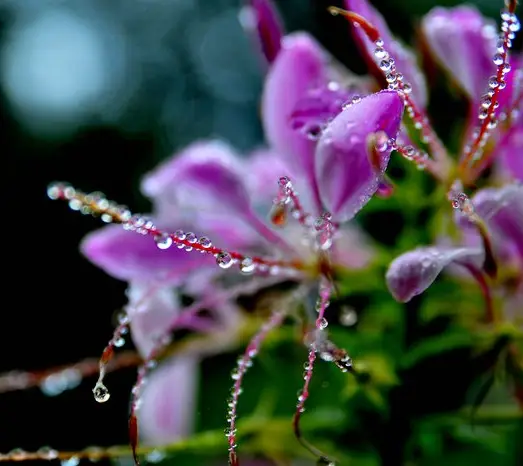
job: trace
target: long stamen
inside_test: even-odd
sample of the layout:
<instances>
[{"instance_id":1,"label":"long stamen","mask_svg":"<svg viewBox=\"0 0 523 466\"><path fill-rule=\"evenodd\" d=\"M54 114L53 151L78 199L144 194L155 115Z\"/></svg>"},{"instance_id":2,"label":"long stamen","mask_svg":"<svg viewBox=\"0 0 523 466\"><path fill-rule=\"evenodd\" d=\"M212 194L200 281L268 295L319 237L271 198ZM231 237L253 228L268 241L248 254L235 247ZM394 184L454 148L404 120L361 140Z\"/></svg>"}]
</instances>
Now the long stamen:
<instances>
[{"instance_id":1,"label":"long stamen","mask_svg":"<svg viewBox=\"0 0 523 466\"><path fill-rule=\"evenodd\" d=\"M384 47L384 42L378 29L364 18L356 13L344 10L340 8L331 6L328 10L333 15L342 15L353 24L361 28L376 47L374 51L374 58L378 66L388 83L388 89L397 90L404 99L407 112L414 124L415 128L421 132L422 140L429 145L431 152L435 159L443 165L440 169L445 170L448 158L447 152L444 146L430 125L428 118L424 111L418 107L410 95L412 90L411 84L405 81L402 73L397 70L395 64L395 60Z\"/></svg>"},{"instance_id":2,"label":"long stamen","mask_svg":"<svg viewBox=\"0 0 523 466\"><path fill-rule=\"evenodd\" d=\"M252 364L252 360L257 354L268 333L281 324L286 314L284 311L278 311L273 313L269 319L252 339L248 345L243 355L238 360L237 367L231 376L235 382L231 392L231 397L228 403L228 413L227 418L228 426L225 432L229 446L229 466L239 466L239 461L237 455L236 431L237 408L239 397L242 392L241 384L244 376L248 369Z\"/></svg>"},{"instance_id":3,"label":"long stamen","mask_svg":"<svg viewBox=\"0 0 523 466\"><path fill-rule=\"evenodd\" d=\"M507 0L505 9L501 13L502 20L500 37L497 46L497 53L493 56L493 61L497 68L496 75L490 78L488 84L489 90L482 96L478 116L480 123L479 127L472 134L470 139L465 145L461 161L459 167L459 171L464 181L468 183L473 182L483 168L487 166L492 156L487 158L482 155L493 129L498 125L498 117L495 112L499 106L500 93L506 88L505 76L512 70L509 61L509 51L512 46L512 41L515 37L515 33L520 29L520 24L515 12L517 0Z\"/></svg>"},{"instance_id":4,"label":"long stamen","mask_svg":"<svg viewBox=\"0 0 523 466\"><path fill-rule=\"evenodd\" d=\"M283 226L287 220L288 212L302 225L308 229L312 224L312 216L304 210L299 197L292 183L290 178L286 176L281 176L278 181L278 194L272 203L274 204L270 215L273 224L279 226Z\"/></svg>"},{"instance_id":5,"label":"long stamen","mask_svg":"<svg viewBox=\"0 0 523 466\"><path fill-rule=\"evenodd\" d=\"M71 209L80 211L84 214L99 215L104 222L108 223L113 222L122 224L124 229L144 235L152 236L159 249L168 249L174 244L180 249L184 249L189 252L196 251L213 255L221 268L228 269L235 263L239 263L240 270L245 273L251 273L257 270L262 272L275 270L279 273L286 270L301 271L305 266L298 260L289 261L268 259L257 256L250 257L236 252L229 252L214 246L209 238L203 236L198 238L196 234L179 230L174 233L165 232L158 228L148 219L138 215L133 215L126 207L118 205L108 200L100 193L86 194L65 184L57 183L51 185L48 189L48 194L51 199L67 200Z\"/></svg>"},{"instance_id":6,"label":"long stamen","mask_svg":"<svg viewBox=\"0 0 523 466\"><path fill-rule=\"evenodd\" d=\"M304 384L298 395L298 401L293 420L293 427L295 435L300 443L323 463L330 464L330 460L318 449L308 442L302 435L300 425L301 414L305 411L305 403L309 396L309 386L312 379L314 365L317 357L317 353L320 349L318 344L328 324L324 315L329 303L332 287L328 280L322 277L320 284L319 295L316 308L318 313L318 317L316 321L316 331L312 342L309 348L308 359L304 366Z\"/></svg>"}]
</instances>

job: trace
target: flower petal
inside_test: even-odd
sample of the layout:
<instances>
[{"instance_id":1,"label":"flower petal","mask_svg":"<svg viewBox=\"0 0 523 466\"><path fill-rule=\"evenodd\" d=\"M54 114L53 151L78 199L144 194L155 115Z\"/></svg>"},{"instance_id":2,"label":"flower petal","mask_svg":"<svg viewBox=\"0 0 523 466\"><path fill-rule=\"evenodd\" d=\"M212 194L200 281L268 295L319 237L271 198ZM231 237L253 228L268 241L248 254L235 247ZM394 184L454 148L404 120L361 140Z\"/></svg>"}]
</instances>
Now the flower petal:
<instances>
[{"instance_id":1,"label":"flower petal","mask_svg":"<svg viewBox=\"0 0 523 466\"><path fill-rule=\"evenodd\" d=\"M283 35L283 29L281 20L275 7L271 0L249 0L248 5L241 10L240 19L242 26L249 32L255 32L263 53L268 62L272 63L276 57L281 47L281 42Z\"/></svg>"},{"instance_id":2,"label":"flower petal","mask_svg":"<svg viewBox=\"0 0 523 466\"><path fill-rule=\"evenodd\" d=\"M444 267L452 263L465 264L469 264L480 268L484 257L481 249L461 248L423 247L403 254L395 259L390 265L386 275L386 280L388 288L396 300L400 302L409 302L413 297L422 293L433 283Z\"/></svg>"},{"instance_id":3,"label":"flower petal","mask_svg":"<svg viewBox=\"0 0 523 466\"><path fill-rule=\"evenodd\" d=\"M153 239L133 232L125 231L121 226L111 225L88 234L83 240L81 246L82 253L92 262L113 277L126 281L132 280L153 281L160 281L173 284L179 283L184 279L185 275L193 270L207 267L216 266L213 258L209 255L193 254L174 248L167 250L161 250L157 248Z\"/></svg>"},{"instance_id":4,"label":"flower petal","mask_svg":"<svg viewBox=\"0 0 523 466\"><path fill-rule=\"evenodd\" d=\"M317 42L310 36L304 33L296 33L285 37L282 44L282 48L271 68L266 78L262 100L262 116L265 133L268 141L274 149L285 159L288 164L310 182L313 190L318 192L314 181L313 162L316 140L312 140L293 129L290 120L292 114L298 102L306 96L310 89L325 84L328 80L328 72L325 53Z\"/></svg>"},{"instance_id":5,"label":"flower petal","mask_svg":"<svg viewBox=\"0 0 523 466\"><path fill-rule=\"evenodd\" d=\"M143 357L147 357L153 348L157 345L158 339L167 333L173 320L180 314L181 310L177 294L172 286L159 285L154 283L149 283L138 281L132 281L127 290L127 294L129 301L126 307L126 311L130 319L131 335L135 345Z\"/></svg>"},{"instance_id":6,"label":"flower petal","mask_svg":"<svg viewBox=\"0 0 523 466\"><path fill-rule=\"evenodd\" d=\"M198 377L198 361L196 357L187 355L174 357L159 366L149 377L143 393L140 398L142 403L138 413L138 417L140 432L148 444L159 445L166 445L177 439L185 437L193 430Z\"/></svg>"},{"instance_id":7,"label":"flower petal","mask_svg":"<svg viewBox=\"0 0 523 466\"><path fill-rule=\"evenodd\" d=\"M316 172L321 198L326 207L338 221L346 221L353 217L370 199L377 189L390 157L390 149L386 149L381 153L380 168L378 172L371 162L368 147L368 137L383 130L389 138L396 138L401 122L404 105L402 100L395 91L383 91L363 98L359 103L347 108L335 118L322 134L316 150Z\"/></svg>"},{"instance_id":8,"label":"flower petal","mask_svg":"<svg viewBox=\"0 0 523 466\"><path fill-rule=\"evenodd\" d=\"M508 131L500 142L496 150L497 152L497 156L503 166L513 178L523 181L523 120L522 122Z\"/></svg>"},{"instance_id":9,"label":"flower petal","mask_svg":"<svg viewBox=\"0 0 523 466\"><path fill-rule=\"evenodd\" d=\"M386 22L381 14L374 8L370 4L367 0L345 0L345 8L363 17L378 29L381 37L384 42L384 46L395 60L397 70L403 74L406 82L410 83L412 87L412 99L421 107L426 106L427 96L426 83L423 75L418 67L415 57L411 51L394 38L388 27ZM368 39L364 32L360 28L354 27L353 31L359 43L365 52L369 62L376 68L376 72L381 75L374 60L374 51L376 47L374 43Z\"/></svg>"},{"instance_id":10,"label":"flower petal","mask_svg":"<svg viewBox=\"0 0 523 466\"><path fill-rule=\"evenodd\" d=\"M259 238L263 238L285 249L290 247L256 215L251 205L251 200L246 185L247 179L245 175L247 165L229 146L219 141L211 141L192 144L179 155L173 157L162 164L144 178L142 184L142 192L154 200L155 214L160 221L169 222L173 212L184 215L188 223L201 226L205 234L212 235L212 226L226 225L229 232L225 239L229 240L239 232L248 229L259 234ZM253 235L250 233L246 242L250 242Z\"/></svg>"},{"instance_id":11,"label":"flower petal","mask_svg":"<svg viewBox=\"0 0 523 466\"><path fill-rule=\"evenodd\" d=\"M367 266L370 262L375 252L369 243L368 239L363 231L351 224L338 230L338 235L332 245L332 254L334 263L345 267L349 269L358 269Z\"/></svg>"},{"instance_id":12,"label":"flower petal","mask_svg":"<svg viewBox=\"0 0 523 466\"><path fill-rule=\"evenodd\" d=\"M473 102L478 102L487 89L489 77L495 74L496 68L491 59L496 52L497 30L495 22L484 18L476 8L468 6L460 6L453 8L446 8L438 7L434 8L422 19L422 30L432 51L438 60L455 79Z\"/></svg>"},{"instance_id":13,"label":"flower petal","mask_svg":"<svg viewBox=\"0 0 523 466\"><path fill-rule=\"evenodd\" d=\"M523 184L515 183L499 189L484 189L480 191L472 198L472 202L478 215L485 220L494 237L494 246L498 249L502 250L509 247L512 252L514 247L519 255L523 260Z\"/></svg>"},{"instance_id":14,"label":"flower petal","mask_svg":"<svg viewBox=\"0 0 523 466\"><path fill-rule=\"evenodd\" d=\"M238 155L233 152L232 148L220 141L195 142L180 153L170 158L144 177L141 187L144 194L154 199L155 205L159 210L156 214L160 219L164 218L163 213L171 214L173 204L180 209L195 211L220 211L238 215L249 211L249 198L241 176L243 164Z\"/></svg>"}]
</instances>

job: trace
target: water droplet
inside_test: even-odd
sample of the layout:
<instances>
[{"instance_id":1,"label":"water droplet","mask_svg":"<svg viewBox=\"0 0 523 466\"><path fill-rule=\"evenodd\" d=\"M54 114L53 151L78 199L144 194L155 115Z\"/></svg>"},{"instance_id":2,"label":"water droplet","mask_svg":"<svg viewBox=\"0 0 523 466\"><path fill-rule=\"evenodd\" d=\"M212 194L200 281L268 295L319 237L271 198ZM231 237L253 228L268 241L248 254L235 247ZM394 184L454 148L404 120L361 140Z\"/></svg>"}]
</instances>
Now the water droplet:
<instances>
[{"instance_id":1,"label":"water droplet","mask_svg":"<svg viewBox=\"0 0 523 466\"><path fill-rule=\"evenodd\" d=\"M192 244L196 243L197 239L197 237L195 233L191 232L187 232L185 237L186 241L187 241Z\"/></svg>"},{"instance_id":2,"label":"water droplet","mask_svg":"<svg viewBox=\"0 0 523 466\"><path fill-rule=\"evenodd\" d=\"M16 449L11 450L8 454L9 457L14 460L22 460L26 458L27 454L23 449L19 448L14 448Z\"/></svg>"},{"instance_id":3,"label":"water droplet","mask_svg":"<svg viewBox=\"0 0 523 466\"><path fill-rule=\"evenodd\" d=\"M201 237L198 241L198 242L202 247L207 249L211 247L212 245L212 243L210 239L206 237Z\"/></svg>"},{"instance_id":4,"label":"water droplet","mask_svg":"<svg viewBox=\"0 0 523 466\"><path fill-rule=\"evenodd\" d=\"M504 62L503 56L501 54L497 53L496 53L493 58L493 61L496 66L502 65Z\"/></svg>"},{"instance_id":5,"label":"water droplet","mask_svg":"<svg viewBox=\"0 0 523 466\"><path fill-rule=\"evenodd\" d=\"M318 328L322 330L326 329L328 326L328 322L326 318L324 317L320 319L318 319L317 324Z\"/></svg>"},{"instance_id":6,"label":"water droplet","mask_svg":"<svg viewBox=\"0 0 523 466\"><path fill-rule=\"evenodd\" d=\"M95 385L95 386L92 391L93 391L94 397L97 402L102 403L108 401L110 397L110 393L103 383L99 382Z\"/></svg>"},{"instance_id":7,"label":"water droplet","mask_svg":"<svg viewBox=\"0 0 523 466\"><path fill-rule=\"evenodd\" d=\"M492 99L487 95L486 95L481 98L480 104L484 109L488 109L491 105L492 103Z\"/></svg>"},{"instance_id":8,"label":"water droplet","mask_svg":"<svg viewBox=\"0 0 523 466\"><path fill-rule=\"evenodd\" d=\"M406 94L410 94L412 91L412 86L408 83L404 83L402 87L402 91Z\"/></svg>"},{"instance_id":9,"label":"water droplet","mask_svg":"<svg viewBox=\"0 0 523 466\"><path fill-rule=\"evenodd\" d=\"M79 457L75 456L72 456L71 458L65 459L61 461L61 466L78 466L80 462L80 461Z\"/></svg>"},{"instance_id":10,"label":"water droplet","mask_svg":"<svg viewBox=\"0 0 523 466\"><path fill-rule=\"evenodd\" d=\"M392 66L392 64L390 60L385 59L380 62L379 67L383 72L387 72L391 70Z\"/></svg>"},{"instance_id":11,"label":"water droplet","mask_svg":"<svg viewBox=\"0 0 523 466\"><path fill-rule=\"evenodd\" d=\"M125 344L125 339L121 337L116 339L115 339L113 343L115 347L123 347Z\"/></svg>"},{"instance_id":12,"label":"water droplet","mask_svg":"<svg viewBox=\"0 0 523 466\"><path fill-rule=\"evenodd\" d=\"M64 189L68 186L62 183L53 183L48 186L47 190L47 194L50 199L55 200L59 199L63 194L64 190Z\"/></svg>"},{"instance_id":13,"label":"water droplet","mask_svg":"<svg viewBox=\"0 0 523 466\"><path fill-rule=\"evenodd\" d=\"M272 207L269 216L272 224L276 226L282 226L286 224L287 218L287 210L286 205L282 202L276 202Z\"/></svg>"},{"instance_id":14,"label":"water droplet","mask_svg":"<svg viewBox=\"0 0 523 466\"><path fill-rule=\"evenodd\" d=\"M37 450L37 454L43 459L50 460L56 459L58 456L58 451L55 450L48 446L44 446Z\"/></svg>"},{"instance_id":15,"label":"water droplet","mask_svg":"<svg viewBox=\"0 0 523 466\"><path fill-rule=\"evenodd\" d=\"M357 95L356 95L352 97L351 102L352 104L356 104L360 103L362 99L361 96Z\"/></svg>"},{"instance_id":16,"label":"water droplet","mask_svg":"<svg viewBox=\"0 0 523 466\"><path fill-rule=\"evenodd\" d=\"M166 249L170 248L173 243L173 241L170 235L163 233L165 234L158 235L154 237L154 241L155 241L157 247L162 250L166 250Z\"/></svg>"},{"instance_id":17,"label":"water droplet","mask_svg":"<svg viewBox=\"0 0 523 466\"><path fill-rule=\"evenodd\" d=\"M380 38L379 38L375 41L375 45L378 47L383 47L384 43L384 41Z\"/></svg>"},{"instance_id":18,"label":"water droplet","mask_svg":"<svg viewBox=\"0 0 523 466\"><path fill-rule=\"evenodd\" d=\"M224 251L222 251L216 255L216 261L219 266L224 269L227 269L232 266L233 262L233 258L232 257L228 252Z\"/></svg>"},{"instance_id":19,"label":"water droplet","mask_svg":"<svg viewBox=\"0 0 523 466\"><path fill-rule=\"evenodd\" d=\"M345 307L342 311L340 315L340 323L345 326L351 326L355 324L356 324L358 316L355 310L351 308L347 307Z\"/></svg>"},{"instance_id":20,"label":"water droplet","mask_svg":"<svg viewBox=\"0 0 523 466\"><path fill-rule=\"evenodd\" d=\"M151 463L158 463L165 459L166 458L166 454L162 451L158 449L154 449L145 455L145 460Z\"/></svg>"},{"instance_id":21,"label":"water droplet","mask_svg":"<svg viewBox=\"0 0 523 466\"><path fill-rule=\"evenodd\" d=\"M184 240L186 237L185 232L183 230L179 229L174 234L175 237L180 240Z\"/></svg>"},{"instance_id":22,"label":"water droplet","mask_svg":"<svg viewBox=\"0 0 523 466\"><path fill-rule=\"evenodd\" d=\"M253 259L249 257L245 257L240 263L240 271L243 273L248 274L254 272L255 268L256 268L256 264L253 260Z\"/></svg>"}]
</instances>

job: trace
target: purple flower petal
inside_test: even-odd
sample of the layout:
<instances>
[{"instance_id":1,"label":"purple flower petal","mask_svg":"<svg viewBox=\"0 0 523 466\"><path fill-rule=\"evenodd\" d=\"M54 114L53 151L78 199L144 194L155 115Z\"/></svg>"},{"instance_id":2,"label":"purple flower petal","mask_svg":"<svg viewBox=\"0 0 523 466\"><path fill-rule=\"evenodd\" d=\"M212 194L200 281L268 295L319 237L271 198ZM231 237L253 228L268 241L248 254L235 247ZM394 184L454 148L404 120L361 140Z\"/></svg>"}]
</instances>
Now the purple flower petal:
<instances>
[{"instance_id":1,"label":"purple flower petal","mask_svg":"<svg viewBox=\"0 0 523 466\"><path fill-rule=\"evenodd\" d=\"M427 99L427 91L424 77L417 65L415 57L411 51L394 38L387 25L382 15L374 8L370 4L367 0L345 0L345 8L363 17L379 30L385 48L395 60L397 70L403 74L406 82L410 83L412 87L412 99L421 107L425 107ZM369 40L361 28L354 27L353 31L359 43L365 52L369 62L377 69L374 59L375 44ZM382 73L377 70L378 74Z\"/></svg>"},{"instance_id":2,"label":"purple flower petal","mask_svg":"<svg viewBox=\"0 0 523 466\"><path fill-rule=\"evenodd\" d=\"M497 30L495 22L484 18L476 8L467 6L461 6L453 8L445 8L437 7L431 10L424 18L422 24L422 29L429 46L438 60L456 80L472 101L477 103L488 87L488 79L497 71L491 59L496 52Z\"/></svg>"},{"instance_id":3,"label":"purple flower petal","mask_svg":"<svg viewBox=\"0 0 523 466\"><path fill-rule=\"evenodd\" d=\"M201 210L226 212L232 215L243 215L250 210L250 200L242 179L243 163L237 154L227 145L219 141L196 142L180 153L170 158L144 177L142 184L142 190L144 194L154 199L155 205L159 210L156 214L160 219L164 218L163 213L171 214L173 205L186 209L190 209L196 212Z\"/></svg>"},{"instance_id":4,"label":"purple flower petal","mask_svg":"<svg viewBox=\"0 0 523 466\"><path fill-rule=\"evenodd\" d=\"M452 263L471 265L476 268L481 267L483 256L482 249L429 247L423 247L403 254L395 259L390 265L386 275L386 280L388 288L396 300L400 302L409 302L413 297L422 293L430 286L445 267Z\"/></svg>"},{"instance_id":5,"label":"purple flower petal","mask_svg":"<svg viewBox=\"0 0 523 466\"><path fill-rule=\"evenodd\" d=\"M288 247L278 235L256 216L251 206L251 200L246 185L246 164L227 144L217 141L195 143L162 164L144 178L142 184L142 192L154 200L155 214L161 222L170 222L173 211L183 214L191 225L199 225L203 227L203 233L210 236L212 232L206 220L214 218L222 225L226 219L230 231L234 230L245 231L245 224L264 238L283 247Z\"/></svg>"},{"instance_id":6,"label":"purple flower petal","mask_svg":"<svg viewBox=\"0 0 523 466\"><path fill-rule=\"evenodd\" d=\"M523 53L512 53L509 57L509 62L511 70L505 77L506 86L503 92L499 92L499 112L504 112L508 113L514 109L518 109L520 113L513 124L523 126Z\"/></svg>"},{"instance_id":7,"label":"purple flower petal","mask_svg":"<svg viewBox=\"0 0 523 466\"><path fill-rule=\"evenodd\" d=\"M523 182L523 122L510 129L504 136L496 148L498 160L500 160L501 164L512 177Z\"/></svg>"},{"instance_id":8,"label":"purple flower petal","mask_svg":"<svg viewBox=\"0 0 523 466\"><path fill-rule=\"evenodd\" d=\"M133 232L126 231L119 225L110 225L89 234L83 240L81 246L82 253L92 262L110 275L121 280L162 281L166 283L178 283L184 279L185 275L195 269L215 266L214 259L210 255L191 254L173 247L168 250L161 250L157 248L153 239Z\"/></svg>"},{"instance_id":9,"label":"purple flower petal","mask_svg":"<svg viewBox=\"0 0 523 466\"><path fill-rule=\"evenodd\" d=\"M515 247L519 255L523 260L523 184L515 183L499 189L484 189L480 191L473 197L472 201L476 211L486 222L494 236L495 245L498 249L511 246Z\"/></svg>"},{"instance_id":10,"label":"purple flower petal","mask_svg":"<svg viewBox=\"0 0 523 466\"><path fill-rule=\"evenodd\" d=\"M283 35L283 29L281 20L275 7L271 0L248 0L248 5L241 10L240 20L243 27L249 32L255 32L263 53L268 62L272 63L275 59L281 47L281 42Z\"/></svg>"},{"instance_id":11,"label":"purple flower petal","mask_svg":"<svg viewBox=\"0 0 523 466\"><path fill-rule=\"evenodd\" d=\"M179 300L174 288L170 285L160 285L157 283L149 283L136 281L132 281L127 290L127 295L129 299L126 311L130 319L131 335L135 345L143 357L147 357L151 351L157 344L159 338L164 336L168 331L173 320L180 314L181 310Z\"/></svg>"},{"instance_id":12,"label":"purple flower petal","mask_svg":"<svg viewBox=\"0 0 523 466\"><path fill-rule=\"evenodd\" d=\"M328 80L328 71L325 53L317 42L309 35L302 33L297 33L285 37L282 43L283 47L271 68L266 79L262 101L262 114L265 133L269 143L285 159L288 164L310 182L313 191L318 192L314 180L313 163L316 140L319 134L312 139L307 138L304 134L294 130L290 122L291 116L300 100L304 98L311 89L325 84Z\"/></svg>"},{"instance_id":13,"label":"purple flower petal","mask_svg":"<svg viewBox=\"0 0 523 466\"><path fill-rule=\"evenodd\" d=\"M343 87L338 83L333 81L323 86L312 88L307 92L303 98L298 101L290 118L290 123L294 129L302 131L306 137L310 137L314 138L316 133L318 136L324 126L329 122L343 110L343 106L351 102L352 97L357 99L363 95L368 95L371 91L362 88L361 90L355 87L349 88Z\"/></svg>"},{"instance_id":14,"label":"purple flower petal","mask_svg":"<svg viewBox=\"0 0 523 466\"><path fill-rule=\"evenodd\" d=\"M140 432L148 444L159 445L166 445L177 439L186 437L193 429L198 377L198 360L193 356L181 356L173 358L162 364L148 377L148 381L140 398L142 403L138 413L138 417Z\"/></svg>"},{"instance_id":15,"label":"purple flower petal","mask_svg":"<svg viewBox=\"0 0 523 466\"><path fill-rule=\"evenodd\" d=\"M338 221L346 221L353 217L369 200L376 191L383 174L387 166L391 150L387 148L381 153L380 168L378 172L371 162L368 147L368 137L383 130L389 138L396 138L401 122L404 105L402 100L395 91L383 91L364 98L358 103L347 108L333 120L323 133L316 150L316 171L321 197L326 207Z\"/></svg>"}]
</instances>

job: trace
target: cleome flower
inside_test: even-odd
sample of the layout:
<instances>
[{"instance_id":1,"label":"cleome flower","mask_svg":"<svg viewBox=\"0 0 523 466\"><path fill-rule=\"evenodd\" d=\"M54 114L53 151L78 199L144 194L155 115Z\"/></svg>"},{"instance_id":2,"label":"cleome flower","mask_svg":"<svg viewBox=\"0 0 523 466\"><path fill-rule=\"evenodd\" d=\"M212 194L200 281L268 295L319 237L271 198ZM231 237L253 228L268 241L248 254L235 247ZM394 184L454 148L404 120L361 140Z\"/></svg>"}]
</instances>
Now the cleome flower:
<instances>
[{"instance_id":1,"label":"cleome flower","mask_svg":"<svg viewBox=\"0 0 523 466\"><path fill-rule=\"evenodd\" d=\"M87 258L112 276L128 283L128 304L99 362L99 378L93 390L96 401L105 402L110 396L104 381L107 365L129 331L143 359L132 394L129 422L130 442L137 463L138 429L151 442L164 443L190 431L197 364L206 351L219 351L227 342L177 357L168 357L173 331L183 329L206 335L227 335L238 330L241 317L236 298L291 280L295 287L272 302L271 313L237 362L228 410L226 433L230 465L239 465L236 441L236 412L244 376L268 333L289 317L299 316L306 321L304 342L308 348L303 388L299 395L293 425L296 438L318 458L318 464L334 464L330 458L303 439L299 426L317 357L335 363L343 372L352 370L348 354L328 338L325 312L336 289L338 269L365 267L373 253L363 234L349 223L375 194L390 195L392 187L385 173L393 151L433 176L463 217L457 220L466 237L459 246L431 247L404 254L391 263L386 279L394 298L405 302L427 289L444 267L452 263L462 265L478 280L487 299L488 312L492 312L490 281L498 276L500 258L522 251L521 184L479 191L470 199L464 190L473 189L491 165L500 185L515 177L521 179L521 91L522 87L521 57L508 55L518 26L515 0L506 0L499 37L490 23L471 7L435 8L423 19L421 29L427 47L469 99L471 111L458 157L453 157L431 125L426 110L428 95L425 81L412 53L392 36L382 16L366 0L344 0L345 9L330 7L331 14L346 17L368 63L371 77L357 78L334 61L312 37L303 32L285 35L276 11L269 0L251 0L243 11L242 22L257 40L268 67L262 98L262 118L267 146L242 159L222 141L197 141L142 178L141 192L152 201L152 213L140 216L96 193L86 194L62 182L49 185L49 198L66 200L72 209L99 217L110 225L85 237L80 249ZM317 316L303 304L315 289ZM190 297L193 304L183 306L181 296ZM174 379L179 389L175 395L169 388ZM513 261L520 277L522 260ZM454 47L447 47L451 36Z\"/></svg>"}]
</instances>

